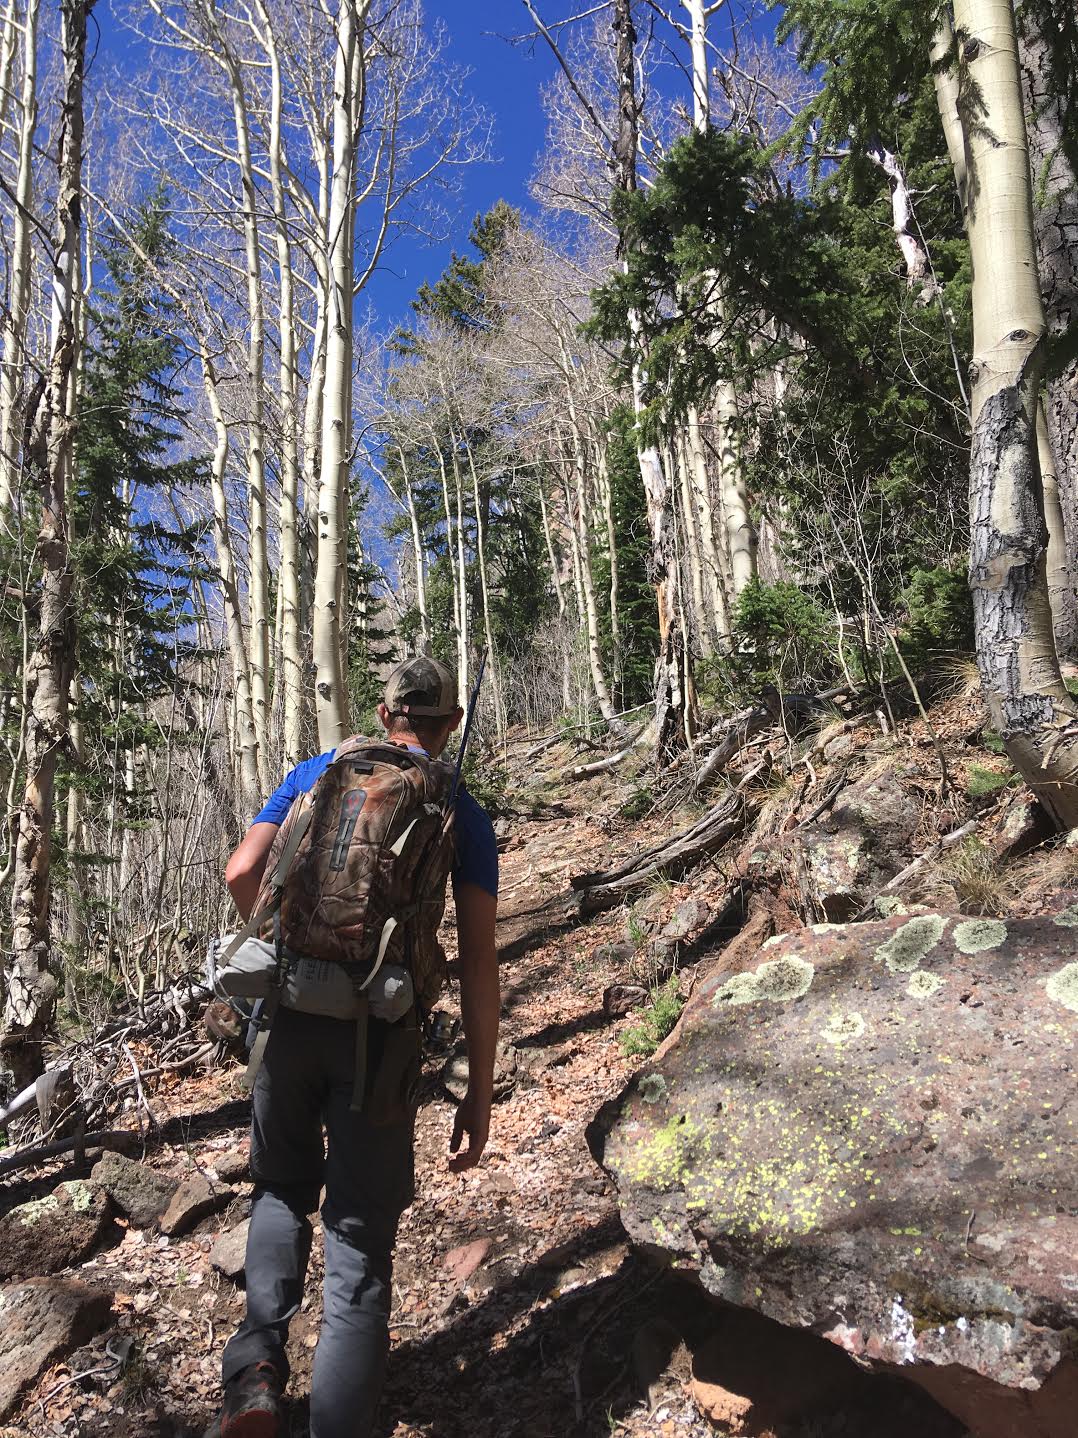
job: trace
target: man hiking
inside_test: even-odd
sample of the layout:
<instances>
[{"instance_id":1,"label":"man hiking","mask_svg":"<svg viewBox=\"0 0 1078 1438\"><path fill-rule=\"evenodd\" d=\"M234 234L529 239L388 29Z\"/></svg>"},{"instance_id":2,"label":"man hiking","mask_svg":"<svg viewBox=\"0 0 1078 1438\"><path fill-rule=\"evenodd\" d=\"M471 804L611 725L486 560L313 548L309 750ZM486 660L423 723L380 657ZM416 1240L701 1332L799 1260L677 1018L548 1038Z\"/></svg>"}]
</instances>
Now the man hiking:
<instances>
[{"instance_id":1,"label":"man hiking","mask_svg":"<svg viewBox=\"0 0 1078 1438\"><path fill-rule=\"evenodd\" d=\"M265 805L225 869L226 884L246 920L277 882L266 925L294 973L341 974L349 963L310 962L295 935L307 935L316 959L378 949L345 986L349 1003L360 1002L360 1018L334 1016L283 989L254 1081L250 1165L255 1188L246 1255L246 1317L223 1354L224 1405L218 1421L220 1438L279 1438L283 1433L281 1395L289 1374L285 1348L289 1322L300 1306L320 1190L325 1252L324 1313L312 1371L311 1438L365 1438L372 1428L388 1355L392 1255L400 1215L414 1197L413 1135L420 1027L444 974L444 958L435 936L451 871L456 907L462 1016L469 1057L469 1087L456 1115L448 1167L457 1172L478 1164L488 1137L499 1010L495 931L498 861L492 822L439 758L463 716L452 671L433 659L417 656L394 669L378 712L387 737L380 741L356 739L297 766ZM417 1002L396 1022L378 1018L378 994L403 982ZM414 862L402 881L409 893L385 900L385 874ZM286 838L304 808L312 817L298 846ZM439 868L437 843L449 830L452 841Z\"/></svg>"}]
</instances>

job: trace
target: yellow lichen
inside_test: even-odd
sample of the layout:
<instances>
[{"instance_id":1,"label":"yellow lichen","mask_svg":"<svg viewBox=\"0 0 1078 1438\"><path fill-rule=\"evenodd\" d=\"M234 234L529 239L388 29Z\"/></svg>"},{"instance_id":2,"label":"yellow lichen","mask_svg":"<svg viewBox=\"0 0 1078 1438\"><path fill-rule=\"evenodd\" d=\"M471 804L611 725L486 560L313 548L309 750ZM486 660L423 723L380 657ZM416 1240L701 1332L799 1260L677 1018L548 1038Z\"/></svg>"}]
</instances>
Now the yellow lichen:
<instances>
[{"instance_id":1,"label":"yellow lichen","mask_svg":"<svg viewBox=\"0 0 1078 1438\"><path fill-rule=\"evenodd\" d=\"M914 998L928 998L934 996L943 985L942 979L929 971L918 969L911 974L907 988L907 993Z\"/></svg>"},{"instance_id":2,"label":"yellow lichen","mask_svg":"<svg viewBox=\"0 0 1078 1438\"><path fill-rule=\"evenodd\" d=\"M736 975L729 979L716 990L712 1001L715 1008L724 1003L740 1005L764 1001L781 1002L795 999L804 995L811 986L815 970L813 965L793 955L787 955L782 958L763 963L753 972Z\"/></svg>"}]
</instances>

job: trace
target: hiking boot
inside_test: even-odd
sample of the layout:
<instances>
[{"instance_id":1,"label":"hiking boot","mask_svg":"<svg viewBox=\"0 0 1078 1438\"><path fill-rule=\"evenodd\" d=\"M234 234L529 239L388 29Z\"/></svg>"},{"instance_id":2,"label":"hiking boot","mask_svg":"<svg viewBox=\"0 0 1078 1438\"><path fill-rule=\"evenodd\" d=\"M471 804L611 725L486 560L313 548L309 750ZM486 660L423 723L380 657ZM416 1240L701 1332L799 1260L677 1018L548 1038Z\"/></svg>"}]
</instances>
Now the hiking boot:
<instances>
[{"instance_id":1,"label":"hiking boot","mask_svg":"<svg viewBox=\"0 0 1078 1438\"><path fill-rule=\"evenodd\" d=\"M220 1419L220 1438L280 1438L283 1415L281 1400L282 1384L278 1371L271 1363L264 1361L246 1367L227 1382L225 1390L225 1400Z\"/></svg>"}]
</instances>

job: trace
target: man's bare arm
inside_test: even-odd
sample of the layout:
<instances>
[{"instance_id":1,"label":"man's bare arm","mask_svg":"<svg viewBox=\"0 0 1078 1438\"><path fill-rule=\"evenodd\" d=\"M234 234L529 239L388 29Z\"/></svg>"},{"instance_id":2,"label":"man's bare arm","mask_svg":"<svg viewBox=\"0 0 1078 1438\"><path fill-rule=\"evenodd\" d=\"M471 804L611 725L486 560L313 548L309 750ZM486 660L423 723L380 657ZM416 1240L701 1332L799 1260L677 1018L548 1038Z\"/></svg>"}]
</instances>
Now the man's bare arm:
<instances>
[{"instance_id":1,"label":"man's bare arm","mask_svg":"<svg viewBox=\"0 0 1078 1438\"><path fill-rule=\"evenodd\" d=\"M488 1137L493 1090L493 1079L500 1013L500 992L495 936L497 900L476 884L462 883L455 890L462 1016L468 1051L469 1083L467 1094L459 1108L451 1142L450 1168L457 1172L474 1166L480 1159ZM463 1152L458 1153L465 1133L469 1143Z\"/></svg>"},{"instance_id":2,"label":"man's bare arm","mask_svg":"<svg viewBox=\"0 0 1078 1438\"><path fill-rule=\"evenodd\" d=\"M268 856L279 826L272 823L262 822L253 824L227 863L225 871L226 884L243 919L248 920L251 916L263 877Z\"/></svg>"}]
</instances>

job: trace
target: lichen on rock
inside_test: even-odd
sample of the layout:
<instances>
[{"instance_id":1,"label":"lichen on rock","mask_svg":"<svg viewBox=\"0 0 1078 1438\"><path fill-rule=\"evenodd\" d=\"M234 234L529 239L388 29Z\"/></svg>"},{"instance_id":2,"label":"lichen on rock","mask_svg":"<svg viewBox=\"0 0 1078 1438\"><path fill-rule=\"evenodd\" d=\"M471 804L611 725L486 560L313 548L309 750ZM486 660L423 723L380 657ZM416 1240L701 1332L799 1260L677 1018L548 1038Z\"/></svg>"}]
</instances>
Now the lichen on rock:
<instances>
[{"instance_id":1,"label":"lichen on rock","mask_svg":"<svg viewBox=\"0 0 1078 1438\"><path fill-rule=\"evenodd\" d=\"M919 969L911 974L907 989L909 996L915 998L929 998L935 995L943 985L943 980L938 976L928 971Z\"/></svg>"},{"instance_id":2,"label":"lichen on rock","mask_svg":"<svg viewBox=\"0 0 1078 1438\"><path fill-rule=\"evenodd\" d=\"M810 989L815 971L813 965L793 955L786 955L780 959L764 962L753 972L734 975L715 991L712 1002L717 1007L724 1003L740 1005L764 1001L779 1002L789 1001L803 996Z\"/></svg>"},{"instance_id":3,"label":"lichen on rock","mask_svg":"<svg viewBox=\"0 0 1078 1438\"><path fill-rule=\"evenodd\" d=\"M913 918L899 928L891 938L877 948L874 957L894 973L910 973L919 968L923 959L940 942L946 927L946 920L937 914Z\"/></svg>"},{"instance_id":4,"label":"lichen on rock","mask_svg":"<svg viewBox=\"0 0 1078 1438\"><path fill-rule=\"evenodd\" d=\"M826 1042L836 1045L857 1040L864 1034L866 1025L863 1017L859 1012L835 1013L831 1015L825 1028L820 1033Z\"/></svg>"},{"instance_id":5,"label":"lichen on rock","mask_svg":"<svg viewBox=\"0 0 1078 1438\"><path fill-rule=\"evenodd\" d=\"M953 939L956 947L963 953L970 955L997 949L1007 940L1007 928L1005 923L994 919L974 919L958 923L953 932Z\"/></svg>"},{"instance_id":6,"label":"lichen on rock","mask_svg":"<svg viewBox=\"0 0 1078 1438\"><path fill-rule=\"evenodd\" d=\"M1046 991L1049 997L1074 1012L1078 1013L1078 962L1072 962L1049 977L1046 984Z\"/></svg>"}]
</instances>

